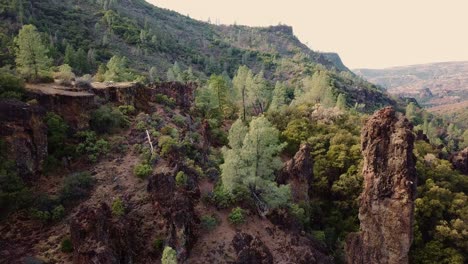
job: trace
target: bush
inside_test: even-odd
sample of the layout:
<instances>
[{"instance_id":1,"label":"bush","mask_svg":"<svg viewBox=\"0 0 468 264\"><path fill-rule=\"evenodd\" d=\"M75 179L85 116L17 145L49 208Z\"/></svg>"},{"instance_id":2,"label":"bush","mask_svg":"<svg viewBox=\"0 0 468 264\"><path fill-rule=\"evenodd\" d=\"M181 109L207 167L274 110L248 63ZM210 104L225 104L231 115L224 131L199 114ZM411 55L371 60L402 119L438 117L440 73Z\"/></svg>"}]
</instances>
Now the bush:
<instances>
[{"instance_id":1,"label":"bush","mask_svg":"<svg viewBox=\"0 0 468 264\"><path fill-rule=\"evenodd\" d=\"M83 172L79 173L76 173L69 176L64 180L64 184L60 192L60 198L62 202L72 202L82 198L86 197L94 184L94 180L88 172Z\"/></svg>"},{"instance_id":2,"label":"bush","mask_svg":"<svg viewBox=\"0 0 468 264\"><path fill-rule=\"evenodd\" d=\"M47 125L48 131L47 135L48 147L48 153L52 155L57 158L60 158L66 156L71 155L71 151L69 146L63 144L67 138L68 126L62 118L62 117L52 112L48 112L45 118L45 122Z\"/></svg>"},{"instance_id":3,"label":"bush","mask_svg":"<svg viewBox=\"0 0 468 264\"><path fill-rule=\"evenodd\" d=\"M90 74L86 74L82 76L75 79L75 86L83 88L89 88L91 87L92 77Z\"/></svg>"},{"instance_id":4,"label":"bush","mask_svg":"<svg viewBox=\"0 0 468 264\"><path fill-rule=\"evenodd\" d=\"M98 109L92 112L91 116L90 125L93 130L99 133L110 133L114 131L119 128L124 128L128 126L129 122L128 118L120 111L107 105L103 105Z\"/></svg>"},{"instance_id":5,"label":"bush","mask_svg":"<svg viewBox=\"0 0 468 264\"><path fill-rule=\"evenodd\" d=\"M152 244L153 248L154 251L159 253L163 250L164 246L164 239L158 238L156 238L153 242Z\"/></svg>"},{"instance_id":6,"label":"bush","mask_svg":"<svg viewBox=\"0 0 468 264\"><path fill-rule=\"evenodd\" d=\"M229 213L228 219L231 224L237 225L241 224L245 222L245 215L244 217L245 212L242 208L238 207L237 207L233 209L232 210L230 214Z\"/></svg>"},{"instance_id":7,"label":"bush","mask_svg":"<svg viewBox=\"0 0 468 264\"><path fill-rule=\"evenodd\" d=\"M173 118L174 125L175 124L179 127L184 127L186 124L186 118L180 115L176 115Z\"/></svg>"},{"instance_id":8,"label":"bush","mask_svg":"<svg viewBox=\"0 0 468 264\"><path fill-rule=\"evenodd\" d=\"M176 185L179 187L185 187L187 185L188 179L187 175L184 172L180 171L177 174L175 180L176 178Z\"/></svg>"},{"instance_id":9,"label":"bush","mask_svg":"<svg viewBox=\"0 0 468 264\"><path fill-rule=\"evenodd\" d=\"M122 105L118 107L118 110L125 115L134 115L136 112L136 110L134 106L132 105Z\"/></svg>"},{"instance_id":10,"label":"bush","mask_svg":"<svg viewBox=\"0 0 468 264\"><path fill-rule=\"evenodd\" d=\"M0 98L8 98L21 100L23 98L25 91L24 87L24 83L22 79L9 72L5 69L0 69Z\"/></svg>"},{"instance_id":11,"label":"bush","mask_svg":"<svg viewBox=\"0 0 468 264\"><path fill-rule=\"evenodd\" d=\"M156 103L162 104L166 106L173 107L175 106L175 101L174 99L167 96L163 94L157 94L156 93L155 98Z\"/></svg>"},{"instance_id":12,"label":"bush","mask_svg":"<svg viewBox=\"0 0 468 264\"><path fill-rule=\"evenodd\" d=\"M0 217L4 216L7 213L12 210L15 210L26 206L30 202L31 198L31 194L29 190L25 185L21 177L18 176L16 167L15 162L8 160L8 157L4 141L0 140Z\"/></svg>"},{"instance_id":13,"label":"bush","mask_svg":"<svg viewBox=\"0 0 468 264\"><path fill-rule=\"evenodd\" d=\"M112 212L113 215L117 217L123 216L125 213L125 208L123 203L121 199L120 198L116 198L113 203L111 208Z\"/></svg>"},{"instance_id":14,"label":"bush","mask_svg":"<svg viewBox=\"0 0 468 264\"><path fill-rule=\"evenodd\" d=\"M75 135L82 140L82 143L78 144L76 148L76 153L83 155L87 155L88 159L92 162L96 162L99 157L103 155L108 153L109 149L109 144L106 140L102 139L97 140L97 134L93 131L81 131Z\"/></svg>"},{"instance_id":15,"label":"bush","mask_svg":"<svg viewBox=\"0 0 468 264\"><path fill-rule=\"evenodd\" d=\"M60 80L58 81L62 84L71 84L71 81L75 78L75 74L72 72L72 68L67 64L62 64L64 65L59 66L58 70L60 70L58 72L54 73L54 78Z\"/></svg>"},{"instance_id":16,"label":"bush","mask_svg":"<svg viewBox=\"0 0 468 264\"><path fill-rule=\"evenodd\" d=\"M151 175L152 171L152 169L150 165L146 164L139 164L134 167L134 173L137 177L142 179L146 178Z\"/></svg>"},{"instance_id":17,"label":"bush","mask_svg":"<svg viewBox=\"0 0 468 264\"><path fill-rule=\"evenodd\" d=\"M73 252L73 245L70 239L68 238L66 238L62 240L61 245L60 247L62 252L66 253L70 253Z\"/></svg>"},{"instance_id":18,"label":"bush","mask_svg":"<svg viewBox=\"0 0 468 264\"><path fill-rule=\"evenodd\" d=\"M215 229L218 224L218 220L214 217L211 215L205 215L201 217L201 224L203 228L204 229L210 231Z\"/></svg>"},{"instance_id":19,"label":"bush","mask_svg":"<svg viewBox=\"0 0 468 264\"><path fill-rule=\"evenodd\" d=\"M222 209L227 208L232 204L232 197L230 193L226 190L224 188L222 184L217 184L214 189L213 192L213 196L212 198L214 203L218 209Z\"/></svg>"},{"instance_id":20,"label":"bush","mask_svg":"<svg viewBox=\"0 0 468 264\"><path fill-rule=\"evenodd\" d=\"M178 148L177 141L173 138L169 136L162 136L159 138L158 145L160 148L161 149L160 154L163 157L167 157L167 156Z\"/></svg>"},{"instance_id":21,"label":"bush","mask_svg":"<svg viewBox=\"0 0 468 264\"><path fill-rule=\"evenodd\" d=\"M177 264L177 252L173 249L170 247L166 246L164 249L163 254L161 259L161 263L164 264Z\"/></svg>"}]
</instances>

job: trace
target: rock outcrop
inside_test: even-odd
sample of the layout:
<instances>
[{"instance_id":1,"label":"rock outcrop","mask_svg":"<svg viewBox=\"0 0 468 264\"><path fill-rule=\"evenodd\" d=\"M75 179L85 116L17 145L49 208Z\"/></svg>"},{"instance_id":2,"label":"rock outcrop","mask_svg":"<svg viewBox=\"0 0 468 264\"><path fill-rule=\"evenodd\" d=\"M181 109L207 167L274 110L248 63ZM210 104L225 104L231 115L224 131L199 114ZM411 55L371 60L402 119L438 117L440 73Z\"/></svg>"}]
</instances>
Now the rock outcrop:
<instances>
[{"instance_id":1,"label":"rock outcrop","mask_svg":"<svg viewBox=\"0 0 468 264\"><path fill-rule=\"evenodd\" d=\"M189 109L192 105L194 101L195 97L195 90L196 86L192 83L186 84L175 82L164 82L162 83L152 83L149 87L154 89L154 93L162 94L174 99L176 103L180 108L185 109Z\"/></svg>"},{"instance_id":2,"label":"rock outcrop","mask_svg":"<svg viewBox=\"0 0 468 264\"><path fill-rule=\"evenodd\" d=\"M6 144L8 155L11 159L16 162L16 167L20 176L26 180L35 180L42 170L43 163L47 155L47 129L42 120L45 114L44 109L38 106L31 105L18 101L6 100L0 102L0 137Z\"/></svg>"},{"instance_id":3,"label":"rock outcrop","mask_svg":"<svg viewBox=\"0 0 468 264\"><path fill-rule=\"evenodd\" d=\"M411 123L401 115L396 113L393 108L387 107L375 113L367 122L362 131L361 137L364 162L363 170L364 184L364 189L362 193L359 212L360 226L360 232L350 234L346 241L347 263L366 263L397 264L408 263L408 254L412 240L412 228L416 185L415 160L413 150L414 137Z\"/></svg>"},{"instance_id":4,"label":"rock outcrop","mask_svg":"<svg viewBox=\"0 0 468 264\"><path fill-rule=\"evenodd\" d=\"M450 160L452 163L454 168L464 174L468 175L468 147L463 150L451 156Z\"/></svg>"},{"instance_id":5,"label":"rock outcrop","mask_svg":"<svg viewBox=\"0 0 468 264\"><path fill-rule=\"evenodd\" d=\"M168 237L165 241L178 252L178 257L180 261L184 261L188 257L189 253L195 242L198 223L198 218L195 213L194 207L200 195L198 187L194 186L194 181L191 180L191 173L184 172L189 176L188 187L184 188L177 186L175 180L175 172L166 174L162 173L152 176L149 180L147 188L154 203L155 209L161 213L165 219L168 232Z\"/></svg>"},{"instance_id":6,"label":"rock outcrop","mask_svg":"<svg viewBox=\"0 0 468 264\"><path fill-rule=\"evenodd\" d=\"M38 104L45 108L49 112L55 112L63 118L72 129L81 130L89 128L89 111L96 107L94 99L95 95L90 92L70 90L66 87L53 84L29 84L26 86L28 93L28 98L37 100Z\"/></svg>"},{"instance_id":7,"label":"rock outcrop","mask_svg":"<svg viewBox=\"0 0 468 264\"><path fill-rule=\"evenodd\" d=\"M135 254L138 241L135 234L136 224L132 221L123 217L121 218L114 218L108 205L103 203L100 207L93 208L91 207L82 207L71 221L70 226L71 240L74 248L73 255L73 263L77 264L100 263L119 263L126 264L135 263Z\"/></svg>"},{"instance_id":8,"label":"rock outcrop","mask_svg":"<svg viewBox=\"0 0 468 264\"><path fill-rule=\"evenodd\" d=\"M273 257L270 251L261 240L248 234L244 233L237 233L233 239L232 244L237 254L237 260L233 263L244 264L269 264L273 263Z\"/></svg>"},{"instance_id":9,"label":"rock outcrop","mask_svg":"<svg viewBox=\"0 0 468 264\"><path fill-rule=\"evenodd\" d=\"M290 184L292 193L293 201L296 202L309 202L309 194L310 188L313 178L313 163L312 158L310 154L310 148L307 144L303 144L293 158L286 163L279 175L276 181L281 184Z\"/></svg>"}]
</instances>

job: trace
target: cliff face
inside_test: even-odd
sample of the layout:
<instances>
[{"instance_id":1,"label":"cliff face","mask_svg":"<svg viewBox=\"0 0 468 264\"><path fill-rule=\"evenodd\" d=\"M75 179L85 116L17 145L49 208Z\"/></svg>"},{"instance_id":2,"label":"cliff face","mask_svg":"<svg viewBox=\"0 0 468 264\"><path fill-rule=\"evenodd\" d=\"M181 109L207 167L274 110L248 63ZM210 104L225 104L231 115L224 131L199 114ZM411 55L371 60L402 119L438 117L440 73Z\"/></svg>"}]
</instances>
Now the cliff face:
<instances>
[{"instance_id":1,"label":"cliff face","mask_svg":"<svg viewBox=\"0 0 468 264\"><path fill-rule=\"evenodd\" d=\"M367 122L362 131L361 137L364 162L363 172L364 180L364 189L361 195L359 215L361 232L349 234L346 243L347 263L384 263L395 264L408 263L408 254L412 240L412 228L416 183L415 162L413 152L414 136L412 132L412 126L408 120L394 111L390 106L375 113Z\"/></svg>"},{"instance_id":2,"label":"cliff face","mask_svg":"<svg viewBox=\"0 0 468 264\"><path fill-rule=\"evenodd\" d=\"M136 227L134 221L125 218L119 219L112 217L111 209L104 203L99 207L94 208L90 207L82 207L75 217L71 220L70 227L71 237L74 249L73 258L73 263L79 264L92 263L134 263L135 253L135 249L138 245L135 233Z\"/></svg>"},{"instance_id":3,"label":"cliff face","mask_svg":"<svg viewBox=\"0 0 468 264\"><path fill-rule=\"evenodd\" d=\"M450 159L455 169L459 170L462 173L468 175L468 147L463 150L453 155Z\"/></svg>"},{"instance_id":4,"label":"cliff face","mask_svg":"<svg viewBox=\"0 0 468 264\"><path fill-rule=\"evenodd\" d=\"M16 162L16 167L20 176L26 180L35 180L42 170L42 166L47 154L47 129L42 120L45 113L44 109L38 106L32 106L22 102L16 101L0 101L0 138L5 141L9 157Z\"/></svg>"},{"instance_id":5,"label":"cliff face","mask_svg":"<svg viewBox=\"0 0 468 264\"><path fill-rule=\"evenodd\" d=\"M300 148L293 158L286 163L281 172L279 177L277 178L277 182L281 184L290 184L293 198L294 202L298 202L302 201L309 202L309 191L313 178L313 163L312 158L310 154L310 147L304 143Z\"/></svg>"}]
</instances>

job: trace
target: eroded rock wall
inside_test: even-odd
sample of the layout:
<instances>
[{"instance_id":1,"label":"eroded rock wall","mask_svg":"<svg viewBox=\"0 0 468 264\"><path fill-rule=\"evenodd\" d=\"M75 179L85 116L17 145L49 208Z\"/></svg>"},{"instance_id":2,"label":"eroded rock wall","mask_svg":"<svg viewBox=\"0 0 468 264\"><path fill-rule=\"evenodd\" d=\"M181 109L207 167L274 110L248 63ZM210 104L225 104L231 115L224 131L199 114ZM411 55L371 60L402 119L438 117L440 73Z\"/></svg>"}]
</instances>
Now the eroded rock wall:
<instances>
[{"instance_id":1,"label":"eroded rock wall","mask_svg":"<svg viewBox=\"0 0 468 264\"><path fill-rule=\"evenodd\" d=\"M11 100L0 101L0 139L6 143L7 152L9 157L16 163L16 167L20 176L25 180L30 181L36 179L42 170L43 163L47 155L47 130L46 126L43 122L43 118L45 114L44 109L38 106L30 105L23 102Z\"/></svg>"},{"instance_id":2,"label":"eroded rock wall","mask_svg":"<svg viewBox=\"0 0 468 264\"><path fill-rule=\"evenodd\" d=\"M414 136L411 123L404 117L396 112L393 108L387 107L377 112L369 118L362 130L361 138L364 161L363 171L364 183L364 189L361 195L359 215L360 225L360 232L350 234L346 240L347 263L378 263L401 264L408 263L408 254L413 238L412 226L413 222L414 202L416 191L415 159L413 153Z\"/></svg>"}]
</instances>

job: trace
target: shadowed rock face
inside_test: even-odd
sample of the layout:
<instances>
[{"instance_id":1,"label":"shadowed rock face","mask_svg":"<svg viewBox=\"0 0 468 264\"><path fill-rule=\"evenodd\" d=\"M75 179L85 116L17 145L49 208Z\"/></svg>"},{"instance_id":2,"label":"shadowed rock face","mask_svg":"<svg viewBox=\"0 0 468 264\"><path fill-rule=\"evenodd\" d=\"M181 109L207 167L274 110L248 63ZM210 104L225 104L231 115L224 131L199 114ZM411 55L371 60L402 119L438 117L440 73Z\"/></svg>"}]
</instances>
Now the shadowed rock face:
<instances>
[{"instance_id":1,"label":"shadowed rock face","mask_svg":"<svg viewBox=\"0 0 468 264\"><path fill-rule=\"evenodd\" d=\"M313 178L313 164L312 159L310 153L310 148L307 144L303 144L293 158L286 163L281 172L279 177L277 178L277 182L281 184L290 184L293 198L294 202L302 202L300 201L309 202L309 191Z\"/></svg>"},{"instance_id":2,"label":"shadowed rock face","mask_svg":"<svg viewBox=\"0 0 468 264\"><path fill-rule=\"evenodd\" d=\"M150 194L155 206L155 210L160 212L164 218L166 227L169 232L167 240L168 244L178 252L178 257L179 261L185 261L188 256L191 249L195 243L198 223L198 218L195 213L194 207L200 194L197 186L190 186L193 180L192 175L188 170L182 170L190 177L188 183L189 187L185 188L177 187L175 181L175 173L162 173L154 175L149 178L147 189Z\"/></svg>"},{"instance_id":3,"label":"shadowed rock face","mask_svg":"<svg viewBox=\"0 0 468 264\"><path fill-rule=\"evenodd\" d=\"M364 189L361 195L361 201L359 215L361 232L349 234L346 243L347 263L386 263L395 264L408 263L408 254L412 240L412 227L416 184L415 161L412 151L413 151L414 136L412 132L412 126L408 120L401 115L396 113L390 106L375 113L367 122L362 131L361 137L364 162L363 170L364 182Z\"/></svg>"},{"instance_id":4,"label":"shadowed rock face","mask_svg":"<svg viewBox=\"0 0 468 264\"><path fill-rule=\"evenodd\" d=\"M71 239L74 247L73 259L73 263L79 264L98 263L119 263L126 264L134 263L135 254L137 246L137 242L135 232L137 229L134 222L125 218L118 219L112 216L111 210L107 204L101 204L101 206L96 208L88 207L82 207L77 214L71 221L70 226Z\"/></svg>"},{"instance_id":5,"label":"shadowed rock face","mask_svg":"<svg viewBox=\"0 0 468 264\"><path fill-rule=\"evenodd\" d=\"M459 170L462 173L468 175L468 147L463 150L453 155L450 159L455 169Z\"/></svg>"},{"instance_id":6,"label":"shadowed rock face","mask_svg":"<svg viewBox=\"0 0 468 264\"><path fill-rule=\"evenodd\" d=\"M19 101L7 100L5 101L0 101L0 137L6 144L9 157L16 162L16 167L20 176L26 180L32 180L36 179L42 170L42 166L47 154L47 129L43 121L45 110L38 106L32 106Z\"/></svg>"},{"instance_id":7,"label":"shadowed rock face","mask_svg":"<svg viewBox=\"0 0 468 264\"><path fill-rule=\"evenodd\" d=\"M269 264L273 263L273 257L270 251L261 240L248 234L244 233L237 233L233 239L232 243L235 250L237 254L237 260L233 263L246 264Z\"/></svg>"}]
</instances>

